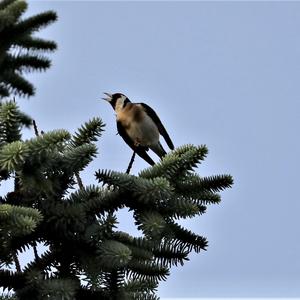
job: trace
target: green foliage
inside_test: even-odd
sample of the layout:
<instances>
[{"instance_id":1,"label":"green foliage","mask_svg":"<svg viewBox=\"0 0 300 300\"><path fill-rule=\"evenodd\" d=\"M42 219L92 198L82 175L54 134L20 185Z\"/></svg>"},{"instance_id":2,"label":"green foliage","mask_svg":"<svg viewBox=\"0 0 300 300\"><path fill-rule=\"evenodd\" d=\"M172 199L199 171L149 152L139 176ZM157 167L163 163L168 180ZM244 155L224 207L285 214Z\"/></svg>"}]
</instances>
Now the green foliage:
<instances>
[{"instance_id":1,"label":"green foliage","mask_svg":"<svg viewBox=\"0 0 300 300\"><path fill-rule=\"evenodd\" d=\"M0 279L1 287L10 291L14 288L16 288L20 289L24 286L25 280L24 281L25 277L24 274L20 274L19 272L14 272L9 270L5 270L1 269L0 272Z\"/></svg>"},{"instance_id":2,"label":"green foliage","mask_svg":"<svg viewBox=\"0 0 300 300\"><path fill-rule=\"evenodd\" d=\"M208 150L205 145L198 146L190 145L186 145L179 147L165 156L163 160L151 168L146 169L140 172L139 176L147 179L154 178L163 176L164 177L171 180L177 177L180 177L187 174L191 171L207 156Z\"/></svg>"},{"instance_id":3,"label":"green foliage","mask_svg":"<svg viewBox=\"0 0 300 300\"><path fill-rule=\"evenodd\" d=\"M84 144L75 148L72 147L68 150L64 152L64 161L65 167L69 169L71 173L73 171L77 172L82 170L95 158L97 153L97 149L95 145L91 144Z\"/></svg>"},{"instance_id":4,"label":"green foliage","mask_svg":"<svg viewBox=\"0 0 300 300\"><path fill-rule=\"evenodd\" d=\"M17 298L11 295L0 295L0 300L17 300Z\"/></svg>"},{"instance_id":5,"label":"green foliage","mask_svg":"<svg viewBox=\"0 0 300 300\"><path fill-rule=\"evenodd\" d=\"M15 103L13 102L8 102L4 104L6 105L1 105L0 111L1 115L0 117L1 121L0 126L0 145L2 145L6 143L8 143L19 140L21 136L20 127L20 119L18 109Z\"/></svg>"},{"instance_id":6,"label":"green foliage","mask_svg":"<svg viewBox=\"0 0 300 300\"><path fill-rule=\"evenodd\" d=\"M37 226L37 224L41 222L42 218L41 213L37 210L32 208L24 207L14 206L7 204L2 204L0 207L0 219L1 229L0 233L2 232L9 233L9 237L24 235L31 233Z\"/></svg>"},{"instance_id":7,"label":"green foliage","mask_svg":"<svg viewBox=\"0 0 300 300\"><path fill-rule=\"evenodd\" d=\"M81 146L92 142L96 142L101 135L104 129L104 124L100 118L93 118L93 119L86 123L77 130L79 131L75 133L72 138L72 145L76 147L77 146Z\"/></svg>"},{"instance_id":8,"label":"green foliage","mask_svg":"<svg viewBox=\"0 0 300 300\"><path fill-rule=\"evenodd\" d=\"M123 244L117 241L111 240L107 240L103 242L99 248L99 254L101 261L101 265L105 270L106 268L109 270L125 267L131 259L131 252L129 248Z\"/></svg>"},{"instance_id":9,"label":"green foliage","mask_svg":"<svg viewBox=\"0 0 300 300\"><path fill-rule=\"evenodd\" d=\"M28 148L26 144L21 142L22 141L15 141L4 146L0 151L0 163L1 169L10 172L19 169L22 164L23 164L25 160L28 155Z\"/></svg>"},{"instance_id":10,"label":"green foliage","mask_svg":"<svg viewBox=\"0 0 300 300\"><path fill-rule=\"evenodd\" d=\"M76 294L76 290L79 288L79 284L77 281L69 279L51 279L47 280L41 280L40 293L39 297L41 298L39 299L60 299L73 300Z\"/></svg>"},{"instance_id":11,"label":"green foliage","mask_svg":"<svg viewBox=\"0 0 300 300\"><path fill-rule=\"evenodd\" d=\"M166 222L162 215L157 211L153 210L155 211L142 211L144 212L138 214L136 218L136 224L138 225L138 229L141 229L147 238L152 239L160 239L166 226Z\"/></svg>"},{"instance_id":12,"label":"green foliage","mask_svg":"<svg viewBox=\"0 0 300 300\"><path fill-rule=\"evenodd\" d=\"M57 17L55 13L51 11L46 12L24 19L21 18L27 8L27 2L19 0L2 0L0 3L0 38L1 42L0 49L0 98L7 97L13 94L18 94L22 96L32 96L34 93L34 88L32 84L24 78L23 73L33 71L42 71L48 69L51 63L49 59L41 54L47 51L53 51L57 48L55 42L41 39L33 36L35 32L55 21Z\"/></svg>"},{"instance_id":13,"label":"green foliage","mask_svg":"<svg viewBox=\"0 0 300 300\"><path fill-rule=\"evenodd\" d=\"M9 179L9 172L16 167L17 161L21 159L24 154L25 148L24 150L19 142L21 135L21 131L22 127L27 127L31 125L32 121L30 117L20 111L18 107L14 101L8 101L4 103L0 103L0 139L1 165L5 165L0 171L0 179ZM9 151L1 150L6 144L8 149L5 149ZM12 142L17 142L11 145Z\"/></svg>"},{"instance_id":14,"label":"green foliage","mask_svg":"<svg viewBox=\"0 0 300 300\"><path fill-rule=\"evenodd\" d=\"M0 242L1 246L0 251L0 264L6 264L10 265L12 261L12 256L11 247L14 239L20 238L24 236L28 235L34 231L38 225L42 220L42 216L40 212L36 209L31 208L27 207L16 206L7 204L2 204L0 207Z\"/></svg>"},{"instance_id":15,"label":"green foliage","mask_svg":"<svg viewBox=\"0 0 300 300\"><path fill-rule=\"evenodd\" d=\"M70 139L70 134L65 130L55 130L36 137L31 139L26 143L28 147L33 154L37 155L42 156L42 154L48 151L55 150L59 150L63 148L63 144Z\"/></svg>"},{"instance_id":16,"label":"green foliage","mask_svg":"<svg viewBox=\"0 0 300 300\"><path fill-rule=\"evenodd\" d=\"M100 130L84 131L91 123L93 128L102 128L101 119L96 126L94 118L90 123L86 123L81 129L82 136L75 134L76 138L64 130L52 131L26 141L19 140L6 143L0 150L0 165L2 169L18 176L19 188L4 198L6 204L1 205L0 217L9 227L13 226L17 228L12 234L3 226L2 236L9 235L6 251L0 254L0 262L13 263L9 250L20 251L31 246L33 242L42 242L49 246L49 250L43 255L27 265L17 281L19 285L12 283L2 286L14 290L19 299L25 299L30 295L31 299L49 298L80 299L98 297L105 299L156 299L155 292L159 281L166 280L171 266L184 265L191 251L199 252L207 249L207 239L179 225L176 220L183 218L190 218L205 213L207 204L220 203L220 194L214 194L232 185L232 177L227 175L200 177L193 169L203 158L207 151L205 146L196 147L191 145L183 146L171 152L160 163L136 176L113 171L100 170L95 173L95 177L103 186L84 186L71 193L67 191L76 188L75 175L89 164L97 153L97 147L92 143L100 134ZM143 237L134 237L124 232L116 231L117 219L114 213L123 207L132 210L136 227L143 232ZM7 211L20 215L15 223L10 222ZM0 274L5 279L16 274L4 272ZM15 200L29 208L10 205ZM21 229L22 239L18 238L17 226ZM83 278L87 285L83 286L79 279ZM87 135L83 133L89 131Z\"/></svg>"}]
</instances>

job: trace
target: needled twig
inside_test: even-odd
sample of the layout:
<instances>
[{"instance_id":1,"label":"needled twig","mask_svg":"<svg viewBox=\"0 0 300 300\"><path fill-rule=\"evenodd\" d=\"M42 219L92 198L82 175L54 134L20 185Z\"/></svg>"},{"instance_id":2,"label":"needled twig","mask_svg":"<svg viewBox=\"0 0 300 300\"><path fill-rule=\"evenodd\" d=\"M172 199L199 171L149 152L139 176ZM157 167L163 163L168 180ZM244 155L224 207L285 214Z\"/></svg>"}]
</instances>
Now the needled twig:
<instances>
[{"instance_id":1,"label":"needled twig","mask_svg":"<svg viewBox=\"0 0 300 300\"><path fill-rule=\"evenodd\" d=\"M39 133L37 125L35 121L36 120L32 120L34 131L36 136L39 136Z\"/></svg>"},{"instance_id":2,"label":"needled twig","mask_svg":"<svg viewBox=\"0 0 300 300\"><path fill-rule=\"evenodd\" d=\"M84 186L82 181L79 175L79 173L75 173L75 175L78 185L81 190L84 189Z\"/></svg>"},{"instance_id":3,"label":"needled twig","mask_svg":"<svg viewBox=\"0 0 300 300\"><path fill-rule=\"evenodd\" d=\"M32 242L31 244L33 248L34 255L36 260L39 259L38 253L37 250L37 246L36 242ZM36 136L38 137L39 135L39 131L35 120L32 120L34 131Z\"/></svg>"},{"instance_id":4,"label":"needled twig","mask_svg":"<svg viewBox=\"0 0 300 300\"><path fill-rule=\"evenodd\" d=\"M136 152L134 151L133 153L130 161L126 171L126 174L129 174L133 164L135 158Z\"/></svg>"},{"instance_id":5,"label":"needled twig","mask_svg":"<svg viewBox=\"0 0 300 300\"><path fill-rule=\"evenodd\" d=\"M81 179L79 175L79 173L76 173L75 175L79 188L82 189L84 188L84 186ZM36 137L37 136L39 136L39 131L36 123L34 119L33 121L32 121ZM43 133L43 131L40 132ZM36 249L33 250L36 251Z\"/></svg>"},{"instance_id":6,"label":"needled twig","mask_svg":"<svg viewBox=\"0 0 300 300\"><path fill-rule=\"evenodd\" d=\"M34 242L32 243L33 249L35 260L38 260L39 258L39 256L37 250L37 246L36 242Z\"/></svg>"},{"instance_id":7,"label":"needled twig","mask_svg":"<svg viewBox=\"0 0 300 300\"><path fill-rule=\"evenodd\" d=\"M13 258L16 268L17 272L21 272L21 268L19 260L16 252L12 252L14 253L12 254Z\"/></svg>"}]
</instances>

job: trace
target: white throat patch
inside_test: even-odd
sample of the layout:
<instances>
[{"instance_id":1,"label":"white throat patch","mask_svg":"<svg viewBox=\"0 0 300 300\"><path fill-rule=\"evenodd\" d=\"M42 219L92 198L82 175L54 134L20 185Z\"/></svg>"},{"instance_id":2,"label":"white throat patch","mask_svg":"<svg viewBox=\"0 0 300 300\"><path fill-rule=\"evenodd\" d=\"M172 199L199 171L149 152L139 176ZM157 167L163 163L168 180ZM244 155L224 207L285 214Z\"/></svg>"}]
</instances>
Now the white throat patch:
<instances>
[{"instance_id":1,"label":"white throat patch","mask_svg":"<svg viewBox=\"0 0 300 300\"><path fill-rule=\"evenodd\" d=\"M116 113L119 114L117 113L123 110L123 108L124 102L126 98L125 94L124 96L123 94L121 97L117 99L116 103L115 108Z\"/></svg>"}]
</instances>

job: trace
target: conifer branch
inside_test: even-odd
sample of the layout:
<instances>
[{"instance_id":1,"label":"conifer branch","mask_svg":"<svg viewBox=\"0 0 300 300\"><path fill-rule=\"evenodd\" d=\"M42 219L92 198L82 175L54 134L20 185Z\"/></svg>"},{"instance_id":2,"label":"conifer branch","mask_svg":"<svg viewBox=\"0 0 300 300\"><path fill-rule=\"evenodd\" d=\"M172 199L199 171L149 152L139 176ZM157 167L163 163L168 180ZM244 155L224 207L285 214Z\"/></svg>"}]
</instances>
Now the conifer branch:
<instances>
[{"instance_id":1,"label":"conifer branch","mask_svg":"<svg viewBox=\"0 0 300 300\"><path fill-rule=\"evenodd\" d=\"M36 242L33 242L32 244L35 260L37 260L39 259L39 256L37 250L37 246Z\"/></svg>"},{"instance_id":2,"label":"conifer branch","mask_svg":"<svg viewBox=\"0 0 300 300\"><path fill-rule=\"evenodd\" d=\"M77 183L80 189L83 190L84 188L84 186L81 178L79 174L79 172L75 173L75 178L76 176Z\"/></svg>"},{"instance_id":3,"label":"conifer branch","mask_svg":"<svg viewBox=\"0 0 300 300\"><path fill-rule=\"evenodd\" d=\"M106 240L106 241L102 243L99 249L99 252L101 260L101 266L105 269L109 269L114 268L112 269L120 268L126 265L130 261L132 257L131 256L132 252L131 251L127 246L122 243L112 240Z\"/></svg>"},{"instance_id":4,"label":"conifer branch","mask_svg":"<svg viewBox=\"0 0 300 300\"><path fill-rule=\"evenodd\" d=\"M93 118L87 122L79 128L78 129L73 136L71 141L71 145L75 147L81 146L85 144L89 144L92 142L96 142L98 139L102 134L103 129L105 125L100 118Z\"/></svg>"},{"instance_id":5,"label":"conifer branch","mask_svg":"<svg viewBox=\"0 0 300 300\"><path fill-rule=\"evenodd\" d=\"M15 265L17 272L21 272L21 268L19 260L16 252L13 252L12 254Z\"/></svg>"},{"instance_id":6,"label":"conifer branch","mask_svg":"<svg viewBox=\"0 0 300 300\"><path fill-rule=\"evenodd\" d=\"M32 242L32 244L34 255L36 262L39 258L39 256L37 250L37 246L36 242ZM32 120L33 128L34 126L34 131L36 136L39 136L39 131L35 120Z\"/></svg>"},{"instance_id":7,"label":"conifer branch","mask_svg":"<svg viewBox=\"0 0 300 300\"><path fill-rule=\"evenodd\" d=\"M12 94L18 94L24 96L32 96L35 91L34 87L24 76L25 71L45 70L49 68L51 64L50 60L41 54L47 51L54 51L56 48L56 43L33 36L34 32L56 21L57 17L55 12L51 11L44 12L25 19L22 17L28 6L27 1L8 0L0 1L0 38L1 42L0 53L0 66L1 70L0 83L0 98L8 96ZM13 51L17 48L20 51Z\"/></svg>"},{"instance_id":8,"label":"conifer branch","mask_svg":"<svg viewBox=\"0 0 300 300\"><path fill-rule=\"evenodd\" d=\"M24 273L20 272L15 272L10 270L6 270L0 269L0 280L1 286L4 290L7 289L9 290L14 289L20 289L24 287L25 282Z\"/></svg>"},{"instance_id":9,"label":"conifer branch","mask_svg":"<svg viewBox=\"0 0 300 300\"><path fill-rule=\"evenodd\" d=\"M32 120L32 122L35 134L38 138L39 135L39 131L35 120Z\"/></svg>"}]
</instances>

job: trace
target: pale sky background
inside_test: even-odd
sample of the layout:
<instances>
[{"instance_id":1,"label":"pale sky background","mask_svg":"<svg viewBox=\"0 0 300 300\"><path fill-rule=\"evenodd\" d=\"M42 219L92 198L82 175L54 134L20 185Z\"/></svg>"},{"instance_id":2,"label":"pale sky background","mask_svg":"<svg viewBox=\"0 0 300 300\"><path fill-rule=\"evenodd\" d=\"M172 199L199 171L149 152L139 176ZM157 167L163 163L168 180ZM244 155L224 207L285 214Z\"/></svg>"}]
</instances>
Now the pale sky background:
<instances>
[{"instance_id":1,"label":"pale sky background","mask_svg":"<svg viewBox=\"0 0 300 300\"><path fill-rule=\"evenodd\" d=\"M182 267L172 268L170 277L160 285L159 296L167 297L300 297L300 289L299 159L300 151L299 133L300 105L300 2L118 2L55 2L30 1L28 16L51 8L58 13L59 21L38 35L55 40L60 48L52 57L53 67L45 73L30 76L37 89L36 96L29 100L20 99L21 108L36 119L41 130L65 128L72 132L83 123L94 116L100 116L106 124L106 130L98 144L100 154L83 177L86 184L94 182L92 175L99 168L125 171L132 152L117 134L113 109L106 103L99 100L104 92L123 92L134 102L144 101L158 112L176 146L189 143L207 145L210 151L208 157L198 170L201 176L226 173L233 175L235 182L233 188L222 193L221 205L209 207L206 214L183 223L190 229L207 237L209 241L208 252L190 255L190 261ZM136 235L131 216L123 211L120 215L121 226ZM134 175L148 165L137 157L133 170Z\"/></svg>"}]
</instances>

